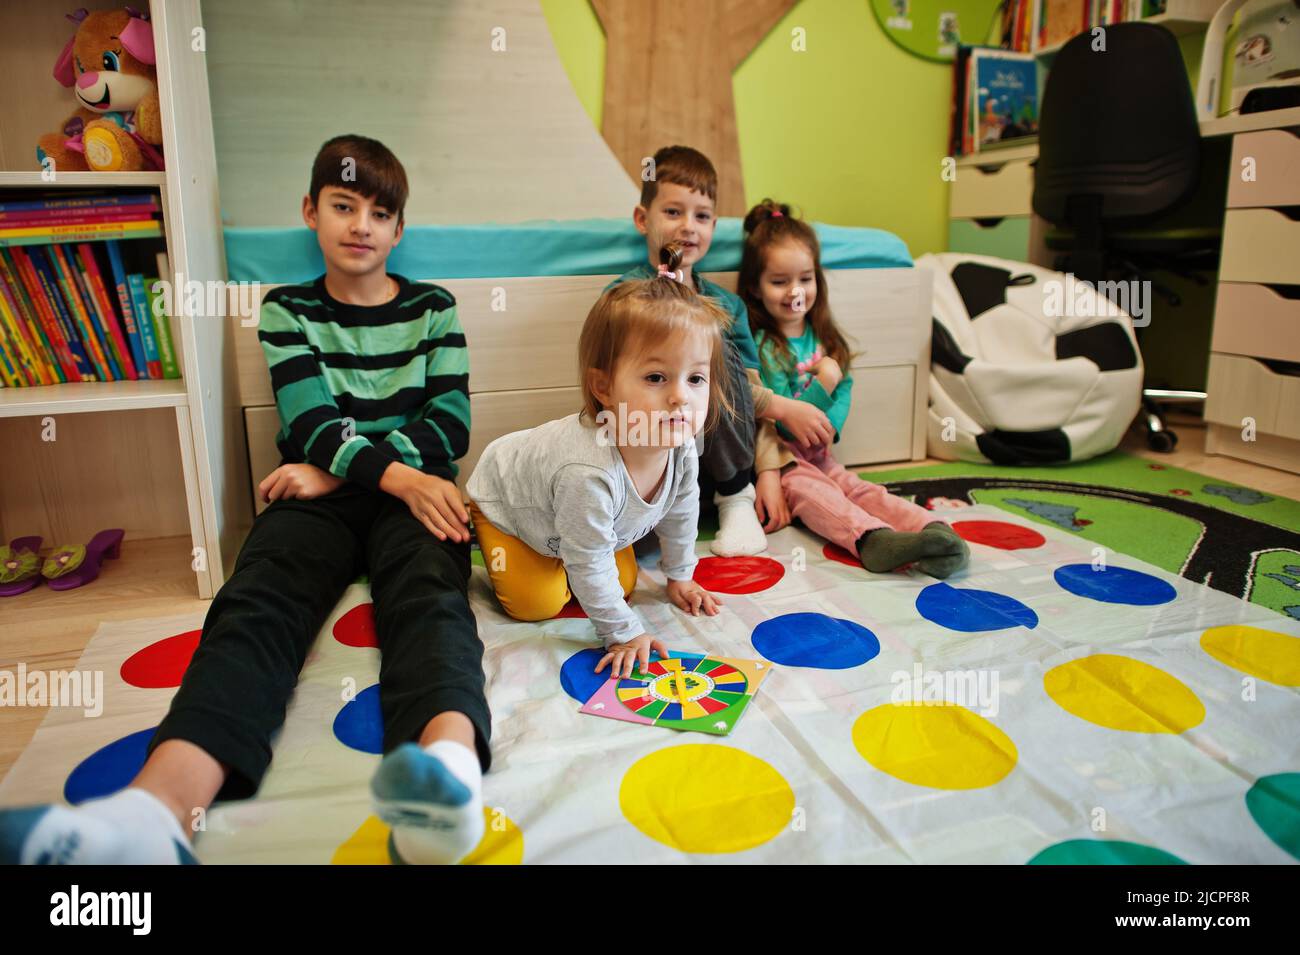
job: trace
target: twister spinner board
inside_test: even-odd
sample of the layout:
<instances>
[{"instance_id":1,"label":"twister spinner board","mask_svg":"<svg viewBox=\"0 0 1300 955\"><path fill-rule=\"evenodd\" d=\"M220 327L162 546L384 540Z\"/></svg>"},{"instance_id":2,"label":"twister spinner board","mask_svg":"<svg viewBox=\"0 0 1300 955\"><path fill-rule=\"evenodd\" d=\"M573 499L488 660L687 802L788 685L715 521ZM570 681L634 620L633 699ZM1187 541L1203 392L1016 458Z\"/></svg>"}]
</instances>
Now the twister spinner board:
<instances>
[{"instance_id":1,"label":"twister spinner board","mask_svg":"<svg viewBox=\"0 0 1300 955\"><path fill-rule=\"evenodd\" d=\"M582 708L582 713L647 725L725 735L731 731L770 670L769 665L763 662L683 653L651 661L644 671L638 668L628 677L610 679L602 684Z\"/></svg>"}]
</instances>

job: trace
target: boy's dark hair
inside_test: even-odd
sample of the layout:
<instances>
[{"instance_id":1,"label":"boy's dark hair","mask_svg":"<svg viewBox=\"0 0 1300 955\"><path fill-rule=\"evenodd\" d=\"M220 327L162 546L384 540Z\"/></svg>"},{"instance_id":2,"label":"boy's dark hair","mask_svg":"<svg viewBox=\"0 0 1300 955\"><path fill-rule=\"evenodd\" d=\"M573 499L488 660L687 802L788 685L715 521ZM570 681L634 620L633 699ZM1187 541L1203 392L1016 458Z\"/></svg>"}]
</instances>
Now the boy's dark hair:
<instances>
[{"instance_id":1,"label":"boy's dark hair","mask_svg":"<svg viewBox=\"0 0 1300 955\"><path fill-rule=\"evenodd\" d=\"M707 196L710 200L717 201L717 173L711 161L699 151L687 146L670 146L659 149L653 156L654 178L643 182L640 205L648 210L656 195L659 183L671 183L683 186Z\"/></svg>"},{"instance_id":2,"label":"boy's dark hair","mask_svg":"<svg viewBox=\"0 0 1300 955\"><path fill-rule=\"evenodd\" d=\"M323 144L313 162L309 193L312 203L316 205L323 187L335 186L355 192L380 204L394 214L399 223L403 221L403 212L409 193L406 173L400 161L385 145L377 140L354 134L335 136Z\"/></svg>"}]
</instances>

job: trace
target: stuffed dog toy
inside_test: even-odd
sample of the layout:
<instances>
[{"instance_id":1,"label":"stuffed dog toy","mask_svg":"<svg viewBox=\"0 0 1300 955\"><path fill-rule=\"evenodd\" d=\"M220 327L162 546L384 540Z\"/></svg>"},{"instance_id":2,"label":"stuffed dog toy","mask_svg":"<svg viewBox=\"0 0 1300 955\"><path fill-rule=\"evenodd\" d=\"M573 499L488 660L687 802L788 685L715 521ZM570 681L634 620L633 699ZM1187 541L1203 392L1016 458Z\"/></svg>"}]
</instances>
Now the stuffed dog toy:
<instances>
[{"instance_id":1,"label":"stuffed dog toy","mask_svg":"<svg viewBox=\"0 0 1300 955\"><path fill-rule=\"evenodd\" d=\"M83 8L66 17L78 26L55 65L54 76L64 87L72 87L79 107L65 123L62 133L49 133L39 138L37 156L43 167L52 159L56 171L162 170L162 135L152 27L145 15L130 8L89 13Z\"/></svg>"}]
</instances>

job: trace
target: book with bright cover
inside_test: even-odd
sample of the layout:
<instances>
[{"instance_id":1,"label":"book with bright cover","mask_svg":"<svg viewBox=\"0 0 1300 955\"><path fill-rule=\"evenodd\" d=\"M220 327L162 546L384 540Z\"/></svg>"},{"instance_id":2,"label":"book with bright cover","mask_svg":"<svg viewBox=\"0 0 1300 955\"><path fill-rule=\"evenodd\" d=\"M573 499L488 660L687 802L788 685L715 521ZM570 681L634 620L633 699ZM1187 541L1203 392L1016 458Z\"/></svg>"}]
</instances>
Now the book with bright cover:
<instances>
[{"instance_id":1,"label":"book with bright cover","mask_svg":"<svg viewBox=\"0 0 1300 955\"><path fill-rule=\"evenodd\" d=\"M81 381L81 372L72 354L60 325L39 290L33 293L33 285L24 274L20 258L21 250L10 250L0 249L0 270L18 298L41 326L50 345L64 381Z\"/></svg>"},{"instance_id":2,"label":"book with bright cover","mask_svg":"<svg viewBox=\"0 0 1300 955\"><path fill-rule=\"evenodd\" d=\"M3 322L0 322L0 376L9 387L23 387L28 384L19 367L16 355L16 348L10 340L8 332Z\"/></svg>"},{"instance_id":3,"label":"book with bright cover","mask_svg":"<svg viewBox=\"0 0 1300 955\"><path fill-rule=\"evenodd\" d=\"M42 362L34 354L32 345L24 331L10 311L6 297L0 294L0 322L4 327L11 346L10 354L22 369L25 384L30 385L52 384L48 378Z\"/></svg>"},{"instance_id":4,"label":"book with bright cover","mask_svg":"<svg viewBox=\"0 0 1300 955\"><path fill-rule=\"evenodd\" d=\"M85 266L79 256L77 246L67 245L62 247L62 251L73 273L74 279L81 297L81 301L98 337L109 366L116 378L121 379L126 377L114 338L111 333L111 327L102 314L102 306L94 292Z\"/></svg>"},{"instance_id":5,"label":"book with bright cover","mask_svg":"<svg viewBox=\"0 0 1300 955\"><path fill-rule=\"evenodd\" d=\"M82 243L77 248L82 264L84 277L100 313L101 323L107 327L118 365L128 380L136 380L140 375L135 366L130 348L123 333L122 323L117 313L114 295L109 295L109 285L104 279L90 244Z\"/></svg>"},{"instance_id":6,"label":"book with bright cover","mask_svg":"<svg viewBox=\"0 0 1300 955\"><path fill-rule=\"evenodd\" d=\"M7 298L10 310L26 325L34 342L39 345L43 362L52 375L55 383L67 382L66 372L57 347L57 340L51 338L43 322L26 298L24 290L4 255L0 253L0 293Z\"/></svg>"},{"instance_id":7,"label":"book with bright cover","mask_svg":"<svg viewBox=\"0 0 1300 955\"><path fill-rule=\"evenodd\" d=\"M76 364L80 381L96 381L97 377L94 365L71 316L62 298L55 268L47 249L36 249L29 255L24 249L12 249L11 253L32 293L33 299L50 312L60 329Z\"/></svg>"},{"instance_id":8,"label":"book with bright cover","mask_svg":"<svg viewBox=\"0 0 1300 955\"><path fill-rule=\"evenodd\" d=\"M976 128L973 151L977 152L990 145L1008 143L1034 136L1038 130L1037 65L1033 55L989 48L975 48L971 57L971 106Z\"/></svg>"},{"instance_id":9,"label":"book with bright cover","mask_svg":"<svg viewBox=\"0 0 1300 955\"><path fill-rule=\"evenodd\" d=\"M153 320L163 374L163 378L174 379L181 377L170 326L169 318L164 309L165 300L161 293L161 282L156 276L142 280L149 300L149 314Z\"/></svg>"},{"instance_id":10,"label":"book with bright cover","mask_svg":"<svg viewBox=\"0 0 1300 955\"><path fill-rule=\"evenodd\" d=\"M150 300L145 289L143 275L130 272L127 276L127 285L135 313L138 319L138 325L145 353L147 367L150 378L161 379L163 375L157 341L154 330L154 322L150 312Z\"/></svg>"},{"instance_id":11,"label":"book with bright cover","mask_svg":"<svg viewBox=\"0 0 1300 955\"><path fill-rule=\"evenodd\" d=\"M104 209L106 210L69 210L57 214L29 213L10 214L5 218L0 220L0 229L20 229L55 227L66 227L78 225L91 225L103 223L146 223L155 221L150 215L127 210Z\"/></svg>"},{"instance_id":12,"label":"book with bright cover","mask_svg":"<svg viewBox=\"0 0 1300 955\"><path fill-rule=\"evenodd\" d=\"M38 228L0 228L0 246L45 245L60 243L72 243L84 241L101 241L114 238L126 239L147 238L161 236L161 226L157 220L150 219L146 221L132 222L112 222L62 226L46 226Z\"/></svg>"},{"instance_id":13,"label":"book with bright cover","mask_svg":"<svg viewBox=\"0 0 1300 955\"><path fill-rule=\"evenodd\" d=\"M117 380L83 303L75 272L68 264L61 245L50 245L46 251L54 267L65 305L92 360L99 380L107 382Z\"/></svg>"},{"instance_id":14,"label":"book with bright cover","mask_svg":"<svg viewBox=\"0 0 1300 955\"><path fill-rule=\"evenodd\" d=\"M142 220L152 217L161 209L156 197L150 196L143 201L125 205L116 205L78 206L27 208L11 210L0 210L0 224L7 223L11 226L24 222L39 221L64 222L81 218L115 217Z\"/></svg>"},{"instance_id":15,"label":"book with bright cover","mask_svg":"<svg viewBox=\"0 0 1300 955\"><path fill-rule=\"evenodd\" d=\"M7 334L2 326L0 326L0 379L6 387L21 387L23 384L10 357L10 345Z\"/></svg>"},{"instance_id":16,"label":"book with bright cover","mask_svg":"<svg viewBox=\"0 0 1300 955\"><path fill-rule=\"evenodd\" d=\"M114 290L121 312L134 364L141 378L154 377L150 371L143 344L143 340L127 280L126 272L122 261L120 249L116 241L110 241L104 244L108 255Z\"/></svg>"},{"instance_id":17,"label":"book with bright cover","mask_svg":"<svg viewBox=\"0 0 1300 955\"><path fill-rule=\"evenodd\" d=\"M162 378L181 378L181 368L175 347L175 340L172 334L172 316L165 312L166 299L162 292L162 283L158 277L144 279L144 287L149 297L149 313L153 318L153 334L159 343L159 359L162 364ZM156 256L160 274L171 275L165 252L159 252Z\"/></svg>"},{"instance_id":18,"label":"book with bright cover","mask_svg":"<svg viewBox=\"0 0 1300 955\"><path fill-rule=\"evenodd\" d=\"M0 213L61 209L148 206L157 208L157 196L153 193L124 193L120 194L98 196L88 195L49 197L27 200L10 200L0 201Z\"/></svg>"}]
</instances>

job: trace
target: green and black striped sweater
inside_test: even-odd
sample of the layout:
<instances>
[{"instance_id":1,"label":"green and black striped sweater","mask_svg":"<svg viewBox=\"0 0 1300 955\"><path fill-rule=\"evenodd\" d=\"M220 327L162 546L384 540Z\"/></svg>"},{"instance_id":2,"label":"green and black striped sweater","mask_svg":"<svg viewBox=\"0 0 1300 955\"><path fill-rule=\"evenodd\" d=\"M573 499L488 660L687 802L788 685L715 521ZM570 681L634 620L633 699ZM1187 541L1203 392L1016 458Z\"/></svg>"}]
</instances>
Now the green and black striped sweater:
<instances>
[{"instance_id":1,"label":"green and black striped sweater","mask_svg":"<svg viewBox=\"0 0 1300 955\"><path fill-rule=\"evenodd\" d=\"M357 306L339 302L327 293L323 275L308 285L277 287L266 294L261 312L258 335L268 364L281 424L277 442L286 463L307 462L374 491L389 463L396 461L452 481L458 472L455 461L467 452L469 439L468 355L453 296L440 286L414 283L393 274L400 288L393 300L379 306Z\"/></svg>"}]
</instances>

